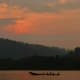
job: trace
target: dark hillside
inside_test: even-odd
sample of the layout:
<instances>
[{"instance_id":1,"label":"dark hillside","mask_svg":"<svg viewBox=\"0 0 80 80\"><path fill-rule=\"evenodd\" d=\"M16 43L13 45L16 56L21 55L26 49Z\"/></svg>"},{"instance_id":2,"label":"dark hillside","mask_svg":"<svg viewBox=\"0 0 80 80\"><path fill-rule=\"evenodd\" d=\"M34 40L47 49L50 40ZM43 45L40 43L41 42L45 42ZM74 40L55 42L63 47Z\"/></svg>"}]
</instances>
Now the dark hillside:
<instances>
[{"instance_id":1,"label":"dark hillside","mask_svg":"<svg viewBox=\"0 0 80 80\"><path fill-rule=\"evenodd\" d=\"M56 56L57 55L62 56L68 52L64 49L61 49L57 47L48 47L40 45L31 44L20 42L10 40L6 39L4 39L0 38L0 58L6 58L17 59L24 58L36 55L43 56Z\"/></svg>"}]
</instances>

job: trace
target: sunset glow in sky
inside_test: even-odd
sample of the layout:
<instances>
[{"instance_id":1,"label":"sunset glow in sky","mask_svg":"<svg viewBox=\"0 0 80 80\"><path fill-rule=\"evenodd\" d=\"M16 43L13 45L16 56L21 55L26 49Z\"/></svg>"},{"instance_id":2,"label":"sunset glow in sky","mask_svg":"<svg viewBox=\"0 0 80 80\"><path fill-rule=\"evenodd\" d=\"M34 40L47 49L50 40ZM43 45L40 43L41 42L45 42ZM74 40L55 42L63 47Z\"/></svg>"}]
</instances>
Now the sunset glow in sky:
<instances>
[{"instance_id":1,"label":"sunset glow in sky","mask_svg":"<svg viewBox=\"0 0 80 80\"><path fill-rule=\"evenodd\" d=\"M80 0L0 0L0 38L7 38L12 40L21 41L33 44L39 44L48 46L52 46L69 49L74 49L76 47L80 46Z\"/></svg>"}]
</instances>

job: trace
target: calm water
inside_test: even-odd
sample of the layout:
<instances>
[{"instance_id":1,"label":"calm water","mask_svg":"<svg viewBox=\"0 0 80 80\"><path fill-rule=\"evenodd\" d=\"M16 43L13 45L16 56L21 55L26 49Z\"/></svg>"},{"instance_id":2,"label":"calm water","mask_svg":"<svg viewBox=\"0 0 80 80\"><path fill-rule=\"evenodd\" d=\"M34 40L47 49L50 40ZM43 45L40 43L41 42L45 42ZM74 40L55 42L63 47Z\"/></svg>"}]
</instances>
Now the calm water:
<instances>
[{"instance_id":1,"label":"calm water","mask_svg":"<svg viewBox=\"0 0 80 80\"><path fill-rule=\"evenodd\" d=\"M45 76L41 75L43 76L31 76L28 72L30 71L0 71L0 80L80 80L80 71L32 71L35 72L41 73L46 72L44 73L49 72L54 72L55 74L59 72L60 72L61 75L59 76L49 76L43 75Z\"/></svg>"}]
</instances>

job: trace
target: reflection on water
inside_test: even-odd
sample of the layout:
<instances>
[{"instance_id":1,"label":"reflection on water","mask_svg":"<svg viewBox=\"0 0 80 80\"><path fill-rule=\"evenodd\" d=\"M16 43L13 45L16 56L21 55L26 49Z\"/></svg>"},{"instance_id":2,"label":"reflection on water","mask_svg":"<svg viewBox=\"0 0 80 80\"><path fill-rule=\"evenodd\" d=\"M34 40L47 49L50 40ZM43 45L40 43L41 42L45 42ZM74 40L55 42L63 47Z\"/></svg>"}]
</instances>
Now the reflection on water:
<instances>
[{"instance_id":1,"label":"reflection on water","mask_svg":"<svg viewBox=\"0 0 80 80\"><path fill-rule=\"evenodd\" d=\"M48 76L44 75L40 76L42 75L38 76L33 76L28 73L30 71L0 71L0 80L80 80L80 71L34 71L32 72L43 73L49 72L47 73L52 72L56 73L60 72L61 75L59 76Z\"/></svg>"}]
</instances>

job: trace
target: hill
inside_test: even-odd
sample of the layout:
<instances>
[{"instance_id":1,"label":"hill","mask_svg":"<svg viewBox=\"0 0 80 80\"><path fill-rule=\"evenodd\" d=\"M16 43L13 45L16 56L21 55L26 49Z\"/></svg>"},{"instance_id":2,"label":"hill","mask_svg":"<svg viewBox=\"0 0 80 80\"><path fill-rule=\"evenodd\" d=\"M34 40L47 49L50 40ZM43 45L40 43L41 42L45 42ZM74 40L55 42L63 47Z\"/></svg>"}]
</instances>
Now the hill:
<instances>
[{"instance_id":1,"label":"hill","mask_svg":"<svg viewBox=\"0 0 80 80\"><path fill-rule=\"evenodd\" d=\"M76 59L80 59L80 47L76 47L73 51L71 49L68 53L68 54L64 55L67 57Z\"/></svg>"},{"instance_id":2,"label":"hill","mask_svg":"<svg viewBox=\"0 0 80 80\"><path fill-rule=\"evenodd\" d=\"M14 40L4 39L0 38L0 58L6 59L7 58L14 59L15 60L23 58L31 57L32 56L36 56L34 55L39 56L37 55L42 56L56 56L57 55L62 56L66 54L68 52L64 49L61 49L57 47L49 47L41 45L34 44L30 44L21 42L13 41Z\"/></svg>"}]
</instances>

